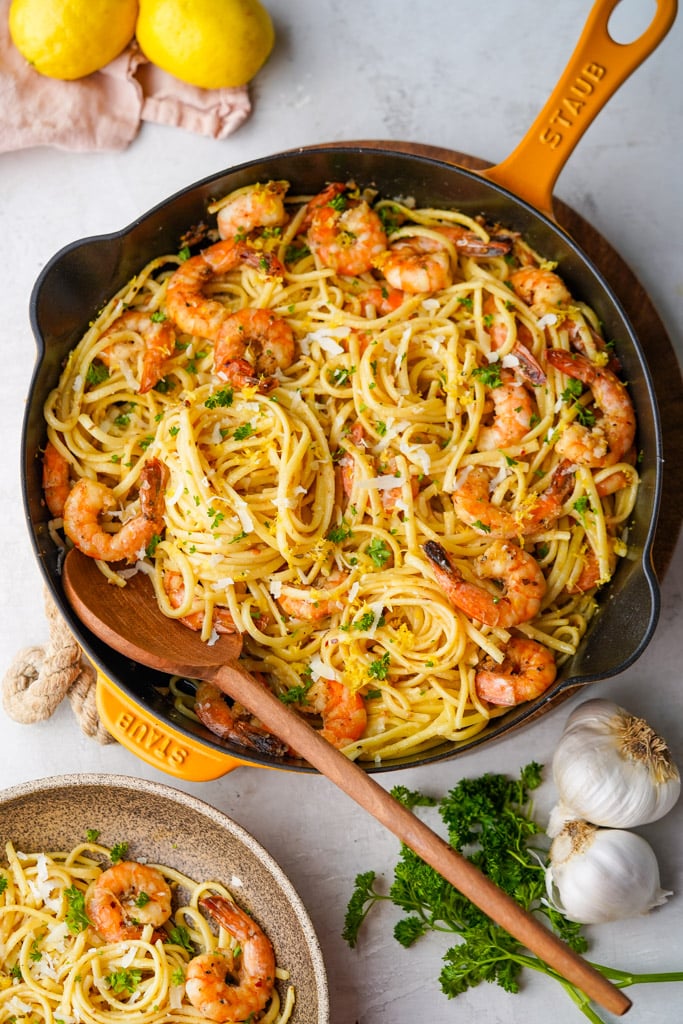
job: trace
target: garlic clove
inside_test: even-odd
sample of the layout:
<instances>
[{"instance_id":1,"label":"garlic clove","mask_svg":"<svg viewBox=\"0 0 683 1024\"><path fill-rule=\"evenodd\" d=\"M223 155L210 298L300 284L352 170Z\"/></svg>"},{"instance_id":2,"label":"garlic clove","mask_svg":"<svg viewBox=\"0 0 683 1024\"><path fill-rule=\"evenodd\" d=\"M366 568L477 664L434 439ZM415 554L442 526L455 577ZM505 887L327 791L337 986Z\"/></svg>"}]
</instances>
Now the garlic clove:
<instances>
[{"instance_id":1,"label":"garlic clove","mask_svg":"<svg viewBox=\"0 0 683 1024\"><path fill-rule=\"evenodd\" d=\"M546 889L550 903L570 920L585 924L602 923L641 915L664 903L671 892L661 889L658 863L654 852L645 839L627 830L598 828L585 821L573 820L565 823L551 844L546 872Z\"/></svg>"},{"instance_id":2,"label":"garlic clove","mask_svg":"<svg viewBox=\"0 0 683 1024\"><path fill-rule=\"evenodd\" d=\"M546 833L551 839L557 836L568 822L577 819L577 814L575 810L560 799L556 805L550 810Z\"/></svg>"},{"instance_id":3,"label":"garlic clove","mask_svg":"<svg viewBox=\"0 0 683 1024\"><path fill-rule=\"evenodd\" d=\"M552 770L561 803L572 810L573 817L584 819L598 825L619 828L630 828L657 820L671 809L679 798L681 786L680 774L663 739L643 720L611 701L597 698L582 703L570 714L553 757Z\"/></svg>"}]
</instances>

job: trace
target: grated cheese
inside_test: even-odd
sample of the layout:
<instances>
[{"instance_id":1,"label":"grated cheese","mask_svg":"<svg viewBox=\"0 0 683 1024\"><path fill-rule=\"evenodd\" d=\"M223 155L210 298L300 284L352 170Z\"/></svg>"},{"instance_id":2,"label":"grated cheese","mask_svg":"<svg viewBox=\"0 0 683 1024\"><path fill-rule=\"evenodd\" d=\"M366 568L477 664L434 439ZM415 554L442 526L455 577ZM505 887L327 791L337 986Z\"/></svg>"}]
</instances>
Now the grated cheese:
<instances>
[{"instance_id":1,"label":"grated cheese","mask_svg":"<svg viewBox=\"0 0 683 1024\"><path fill-rule=\"evenodd\" d=\"M402 481L401 476L391 475L384 475L376 477L358 481L357 486L364 489L391 490L400 486Z\"/></svg>"}]
</instances>

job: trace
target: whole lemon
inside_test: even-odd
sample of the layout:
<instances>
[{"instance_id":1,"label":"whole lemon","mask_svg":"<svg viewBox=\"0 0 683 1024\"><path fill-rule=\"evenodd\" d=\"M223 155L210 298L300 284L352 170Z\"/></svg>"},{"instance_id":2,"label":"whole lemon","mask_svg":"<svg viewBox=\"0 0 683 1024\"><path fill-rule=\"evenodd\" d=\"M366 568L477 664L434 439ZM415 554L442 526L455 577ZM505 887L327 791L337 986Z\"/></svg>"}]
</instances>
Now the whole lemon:
<instances>
[{"instance_id":1,"label":"whole lemon","mask_svg":"<svg viewBox=\"0 0 683 1024\"><path fill-rule=\"evenodd\" d=\"M258 0L140 0L140 9L136 30L137 40L144 55L152 62L184 82L207 89L242 86L252 78L268 58L274 44L274 30L270 15Z\"/></svg>"},{"instance_id":2,"label":"whole lemon","mask_svg":"<svg viewBox=\"0 0 683 1024\"><path fill-rule=\"evenodd\" d=\"M25 58L39 73L52 78L71 80L83 77L103 67L120 54L133 37L138 10L138 0L12 0L9 13L9 29L13 43Z\"/></svg>"}]
</instances>

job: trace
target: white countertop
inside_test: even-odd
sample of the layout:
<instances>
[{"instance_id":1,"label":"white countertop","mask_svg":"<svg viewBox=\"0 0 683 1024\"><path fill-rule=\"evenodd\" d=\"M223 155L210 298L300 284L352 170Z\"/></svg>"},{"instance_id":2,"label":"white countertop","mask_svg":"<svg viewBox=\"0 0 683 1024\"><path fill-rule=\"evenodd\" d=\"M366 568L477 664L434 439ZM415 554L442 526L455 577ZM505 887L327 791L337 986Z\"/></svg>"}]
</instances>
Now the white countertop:
<instances>
[{"instance_id":1,"label":"white countertop","mask_svg":"<svg viewBox=\"0 0 683 1024\"><path fill-rule=\"evenodd\" d=\"M35 351L28 320L29 295L36 276L56 249L79 237L120 229L152 205L195 180L248 159L307 144L348 139L394 139L436 144L497 162L514 149L544 102L573 48L590 7L589 0L544 5L536 0L493 0L477 5L428 0L412 3L267 0L279 35L274 55L252 85L253 114L231 138L222 142L145 124L133 144L122 153L74 154L51 148L0 155L0 207L5 269L0 416L2 586L0 590L0 668L4 674L18 649L47 639L41 580L29 542L19 495L20 428ZM520 996L487 984L450 1002L439 991L438 976L448 939L429 939L406 951L392 939L393 916L388 907L376 908L355 952L341 941L342 920L355 875L370 868L388 875L396 860L398 842L323 778L242 767L211 784L176 781L117 745L101 746L82 734L66 701L48 722L20 726L0 711L0 788L44 776L84 771L118 773L166 782L214 804L252 832L288 873L311 913L328 966L333 1024L402 1024L475 1020L482 1024L545 1024L551 1008L554 1024L574 1024L583 1018L558 987L540 977L524 978ZM647 289L678 353L683 357L683 207L681 203L681 61L683 30L680 18L667 38L617 94L584 137L560 178L555 192L606 236ZM645 717L666 737L679 763L683 764L683 692L681 688L683 544L679 543L662 589L662 612L654 640L639 661L620 676L591 687L589 696L608 696ZM680 937L683 930L683 802L661 822L641 830L658 853L664 887L676 891L669 903L646 918L589 929L592 959L631 970L670 970L683 968ZM583 698L577 697L517 735L452 762L377 777L386 788L398 783L440 795L465 776L494 771L514 773L531 758L548 765L568 711ZM653 1024L683 1017L683 985L631 988L634 1005L627 1018L633 1024ZM539 810L555 800L551 782L538 793Z\"/></svg>"}]
</instances>

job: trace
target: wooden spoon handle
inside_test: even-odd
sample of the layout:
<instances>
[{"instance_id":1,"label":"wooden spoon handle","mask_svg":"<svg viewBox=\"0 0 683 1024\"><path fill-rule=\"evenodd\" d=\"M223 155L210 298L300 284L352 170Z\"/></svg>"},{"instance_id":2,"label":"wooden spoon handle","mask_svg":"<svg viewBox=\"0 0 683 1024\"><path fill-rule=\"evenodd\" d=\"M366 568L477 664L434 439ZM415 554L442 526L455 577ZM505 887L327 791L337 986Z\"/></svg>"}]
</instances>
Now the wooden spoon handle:
<instances>
[{"instance_id":1,"label":"wooden spoon handle","mask_svg":"<svg viewBox=\"0 0 683 1024\"><path fill-rule=\"evenodd\" d=\"M276 698L273 694L237 665L225 665L212 672L211 679L224 692L241 703L271 731L290 744L292 748L366 810L491 918L594 1001L613 1013L621 1016L632 1003L625 995L552 933L538 920L524 910L411 812L389 794L370 776L324 739L300 717Z\"/></svg>"}]
</instances>

